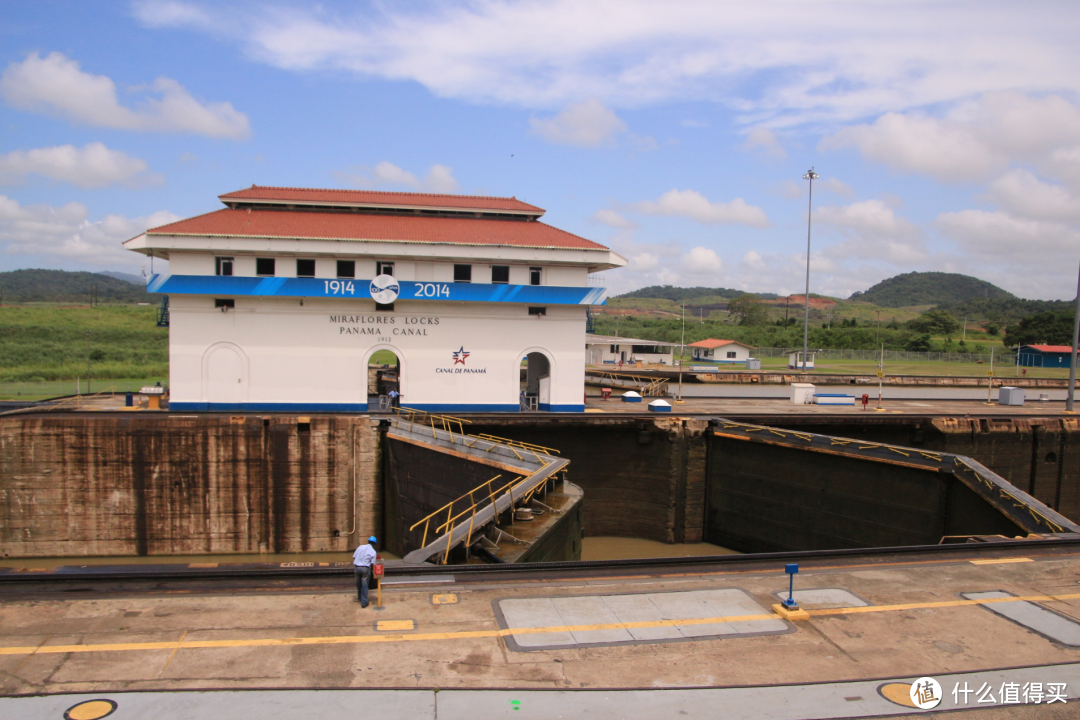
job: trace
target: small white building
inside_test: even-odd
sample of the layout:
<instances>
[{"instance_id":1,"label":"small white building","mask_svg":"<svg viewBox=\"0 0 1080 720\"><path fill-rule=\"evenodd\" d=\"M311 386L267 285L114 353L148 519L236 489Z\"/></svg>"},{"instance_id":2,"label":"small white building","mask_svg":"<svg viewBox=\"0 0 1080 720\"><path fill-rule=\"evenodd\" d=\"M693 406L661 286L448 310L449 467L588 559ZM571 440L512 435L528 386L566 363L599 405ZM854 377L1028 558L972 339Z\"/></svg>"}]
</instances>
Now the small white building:
<instances>
[{"instance_id":1,"label":"small white building","mask_svg":"<svg viewBox=\"0 0 1080 720\"><path fill-rule=\"evenodd\" d=\"M660 364L673 365L673 344L663 343L656 341L621 337L586 334L587 364L598 366L605 365L632 364L639 362L646 364Z\"/></svg>"},{"instance_id":2,"label":"small white building","mask_svg":"<svg viewBox=\"0 0 1080 720\"><path fill-rule=\"evenodd\" d=\"M751 355L751 351L757 348L733 340L717 339L708 339L686 345L692 352L692 361L699 363L710 363L725 364L744 363Z\"/></svg>"},{"instance_id":3,"label":"small white building","mask_svg":"<svg viewBox=\"0 0 1080 720\"><path fill-rule=\"evenodd\" d=\"M226 208L153 229L124 243L128 249L169 261L169 274L151 275L147 290L169 295L171 411L367 411L369 400L369 363L380 350L394 354L402 405L433 412L518 411L523 391L535 396L540 410L582 411L586 349L582 345L588 306L605 304L606 289L589 285L589 274L626 265L624 259L604 246L539 222L544 210L513 198L263 187L255 187L219 196ZM519 372L523 358L528 364L526 387L522 388Z\"/></svg>"},{"instance_id":4,"label":"small white building","mask_svg":"<svg viewBox=\"0 0 1080 720\"><path fill-rule=\"evenodd\" d=\"M808 351L804 360L802 350L793 350L788 353L788 369L802 369L807 370L815 368L815 361L816 351Z\"/></svg>"}]
</instances>

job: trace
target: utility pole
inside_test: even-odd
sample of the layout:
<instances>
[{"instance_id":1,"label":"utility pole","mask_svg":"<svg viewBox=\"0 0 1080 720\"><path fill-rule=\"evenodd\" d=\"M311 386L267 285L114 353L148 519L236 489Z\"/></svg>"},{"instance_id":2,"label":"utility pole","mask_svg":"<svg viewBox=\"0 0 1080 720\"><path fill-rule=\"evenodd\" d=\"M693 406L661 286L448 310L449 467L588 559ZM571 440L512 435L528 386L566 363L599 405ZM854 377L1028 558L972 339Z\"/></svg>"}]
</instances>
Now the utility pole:
<instances>
[{"instance_id":1,"label":"utility pole","mask_svg":"<svg viewBox=\"0 0 1080 720\"><path fill-rule=\"evenodd\" d=\"M1076 316L1074 320L1074 326L1069 377L1066 411L1071 413L1073 412L1078 354L1078 343L1080 343L1080 275L1078 275L1077 305L1076 310Z\"/></svg>"},{"instance_id":2,"label":"utility pole","mask_svg":"<svg viewBox=\"0 0 1080 720\"><path fill-rule=\"evenodd\" d=\"M805 306L804 329L804 342L802 360L802 367L804 374L807 370L808 346L809 302L809 287L810 265L811 241L812 209L812 186L813 180L819 177L814 171L813 166L802 178L809 181L808 218L807 252L806 265Z\"/></svg>"},{"instance_id":3,"label":"utility pole","mask_svg":"<svg viewBox=\"0 0 1080 720\"><path fill-rule=\"evenodd\" d=\"M967 321L968 319L965 315L963 329L962 341L966 343L966 331Z\"/></svg>"}]
</instances>

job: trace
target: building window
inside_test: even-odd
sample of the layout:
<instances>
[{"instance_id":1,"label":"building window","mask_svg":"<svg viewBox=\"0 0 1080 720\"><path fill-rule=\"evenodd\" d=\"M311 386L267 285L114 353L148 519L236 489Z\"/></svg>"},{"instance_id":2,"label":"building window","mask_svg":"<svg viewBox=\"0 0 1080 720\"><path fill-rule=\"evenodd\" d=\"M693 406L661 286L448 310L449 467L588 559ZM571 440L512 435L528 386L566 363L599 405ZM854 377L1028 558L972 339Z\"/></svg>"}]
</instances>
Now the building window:
<instances>
[{"instance_id":1,"label":"building window","mask_svg":"<svg viewBox=\"0 0 1080 720\"><path fill-rule=\"evenodd\" d=\"M613 355L618 353L618 346L613 344L610 347L610 351Z\"/></svg>"},{"instance_id":2,"label":"building window","mask_svg":"<svg viewBox=\"0 0 1080 720\"><path fill-rule=\"evenodd\" d=\"M510 269L509 266L502 266L496 265L491 268L492 273L491 280L492 284L505 284L509 283L509 273Z\"/></svg>"},{"instance_id":3,"label":"building window","mask_svg":"<svg viewBox=\"0 0 1080 720\"><path fill-rule=\"evenodd\" d=\"M235 300L230 298L231 299L225 299L217 298L214 302L214 307L217 309L231 309L235 307Z\"/></svg>"},{"instance_id":4,"label":"building window","mask_svg":"<svg viewBox=\"0 0 1080 720\"><path fill-rule=\"evenodd\" d=\"M537 267L530 267L530 284L536 286L541 285L541 274L542 276L541 268Z\"/></svg>"},{"instance_id":5,"label":"building window","mask_svg":"<svg viewBox=\"0 0 1080 720\"><path fill-rule=\"evenodd\" d=\"M219 276L233 276L233 265L234 259L231 257L217 257L215 260L215 274Z\"/></svg>"},{"instance_id":6,"label":"building window","mask_svg":"<svg viewBox=\"0 0 1080 720\"><path fill-rule=\"evenodd\" d=\"M275 276L275 258L256 258L256 274L259 276Z\"/></svg>"},{"instance_id":7,"label":"building window","mask_svg":"<svg viewBox=\"0 0 1080 720\"><path fill-rule=\"evenodd\" d=\"M528 307L528 314L531 316L546 316L546 307Z\"/></svg>"},{"instance_id":8,"label":"building window","mask_svg":"<svg viewBox=\"0 0 1080 720\"><path fill-rule=\"evenodd\" d=\"M337 260L337 271L336 276L339 278L355 278L355 261L347 261Z\"/></svg>"},{"instance_id":9,"label":"building window","mask_svg":"<svg viewBox=\"0 0 1080 720\"><path fill-rule=\"evenodd\" d=\"M377 270L376 275L387 275L394 276L394 262L381 262L377 262Z\"/></svg>"},{"instance_id":10,"label":"building window","mask_svg":"<svg viewBox=\"0 0 1080 720\"><path fill-rule=\"evenodd\" d=\"M736 358L736 352L732 351L728 351L726 355L726 357L731 359Z\"/></svg>"},{"instance_id":11,"label":"building window","mask_svg":"<svg viewBox=\"0 0 1080 720\"><path fill-rule=\"evenodd\" d=\"M472 266L469 264L454 264L454 282L467 283L471 283Z\"/></svg>"},{"instance_id":12,"label":"building window","mask_svg":"<svg viewBox=\"0 0 1080 720\"><path fill-rule=\"evenodd\" d=\"M376 302L376 311L393 312L394 310L394 303L385 304Z\"/></svg>"},{"instance_id":13,"label":"building window","mask_svg":"<svg viewBox=\"0 0 1080 720\"><path fill-rule=\"evenodd\" d=\"M296 264L296 276L302 278L315 278L315 259L297 259Z\"/></svg>"}]
</instances>

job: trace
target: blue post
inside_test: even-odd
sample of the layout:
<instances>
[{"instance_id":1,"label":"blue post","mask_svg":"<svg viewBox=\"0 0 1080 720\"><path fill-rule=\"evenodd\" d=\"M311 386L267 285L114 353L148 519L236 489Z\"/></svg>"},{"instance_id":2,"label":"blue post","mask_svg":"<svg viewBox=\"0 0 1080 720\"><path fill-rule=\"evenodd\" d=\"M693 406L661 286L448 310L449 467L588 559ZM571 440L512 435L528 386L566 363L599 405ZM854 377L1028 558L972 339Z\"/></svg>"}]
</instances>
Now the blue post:
<instances>
[{"instance_id":1,"label":"blue post","mask_svg":"<svg viewBox=\"0 0 1080 720\"><path fill-rule=\"evenodd\" d=\"M785 564L785 571L789 576L789 597L782 601L782 605L789 610L798 610L798 603L793 599L793 583L794 575L799 572L799 568L798 564Z\"/></svg>"}]
</instances>

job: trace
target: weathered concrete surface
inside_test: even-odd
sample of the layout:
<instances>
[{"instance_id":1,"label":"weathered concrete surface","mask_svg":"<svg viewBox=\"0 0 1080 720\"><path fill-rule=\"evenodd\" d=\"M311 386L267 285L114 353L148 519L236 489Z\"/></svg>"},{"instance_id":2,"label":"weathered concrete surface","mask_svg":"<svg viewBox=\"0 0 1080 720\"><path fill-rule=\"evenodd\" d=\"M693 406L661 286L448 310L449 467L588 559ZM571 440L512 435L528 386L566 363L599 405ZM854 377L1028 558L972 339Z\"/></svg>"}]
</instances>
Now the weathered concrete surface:
<instances>
[{"instance_id":1,"label":"weathered concrete surface","mask_svg":"<svg viewBox=\"0 0 1080 720\"><path fill-rule=\"evenodd\" d=\"M469 433L487 433L554 448L571 462L571 478L585 493L585 536L617 536L643 538L664 542L701 542L703 526L706 474L706 447L703 435L708 427L707 419L665 416L639 419L588 417L552 419L535 415L496 424L478 421L467 428Z\"/></svg>"},{"instance_id":2,"label":"weathered concrete surface","mask_svg":"<svg viewBox=\"0 0 1080 720\"><path fill-rule=\"evenodd\" d=\"M0 418L0 550L6 557L344 551L358 535L381 531L380 452L376 423L367 417L203 416L133 414L129 416L29 415Z\"/></svg>"},{"instance_id":3,"label":"weathered concrete surface","mask_svg":"<svg viewBox=\"0 0 1080 720\"><path fill-rule=\"evenodd\" d=\"M975 535L1026 536L1024 528L997 510L950 472L819 452L800 447L787 447L716 435L710 441L708 508L704 540L745 553L923 545L937 545L944 536Z\"/></svg>"},{"instance_id":4,"label":"weathered concrete surface","mask_svg":"<svg viewBox=\"0 0 1080 720\"><path fill-rule=\"evenodd\" d=\"M1019 488L1074 521L1080 520L1080 419L1073 417L938 417L926 418L862 414L847 420L787 416L782 419L757 419L766 424L782 427L968 456L974 458Z\"/></svg>"}]
</instances>

